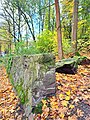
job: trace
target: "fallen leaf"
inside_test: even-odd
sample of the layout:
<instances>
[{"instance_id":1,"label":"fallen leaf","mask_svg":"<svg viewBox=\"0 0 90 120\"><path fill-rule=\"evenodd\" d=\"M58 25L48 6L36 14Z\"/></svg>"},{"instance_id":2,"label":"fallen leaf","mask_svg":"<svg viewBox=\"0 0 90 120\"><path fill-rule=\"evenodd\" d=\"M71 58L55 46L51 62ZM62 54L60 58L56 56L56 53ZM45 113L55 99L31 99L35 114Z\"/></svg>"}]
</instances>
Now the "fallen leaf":
<instances>
[{"instance_id":1,"label":"fallen leaf","mask_svg":"<svg viewBox=\"0 0 90 120\"><path fill-rule=\"evenodd\" d=\"M68 120L78 120L76 115L72 115L74 116L70 116L69 115Z\"/></svg>"},{"instance_id":2,"label":"fallen leaf","mask_svg":"<svg viewBox=\"0 0 90 120\"><path fill-rule=\"evenodd\" d=\"M69 108L72 109L74 108L74 105L70 105Z\"/></svg>"},{"instance_id":3,"label":"fallen leaf","mask_svg":"<svg viewBox=\"0 0 90 120\"><path fill-rule=\"evenodd\" d=\"M68 103L69 102L64 100L60 102L62 103L61 104L66 107L67 107Z\"/></svg>"},{"instance_id":4,"label":"fallen leaf","mask_svg":"<svg viewBox=\"0 0 90 120\"><path fill-rule=\"evenodd\" d=\"M70 92L71 94L70 90L66 92L66 95L70 96Z\"/></svg>"},{"instance_id":5,"label":"fallen leaf","mask_svg":"<svg viewBox=\"0 0 90 120\"><path fill-rule=\"evenodd\" d=\"M70 100L70 96L67 96L66 95L65 100L69 101Z\"/></svg>"},{"instance_id":6,"label":"fallen leaf","mask_svg":"<svg viewBox=\"0 0 90 120\"><path fill-rule=\"evenodd\" d=\"M63 119L65 115L64 113L60 113L59 116L59 117Z\"/></svg>"}]
</instances>

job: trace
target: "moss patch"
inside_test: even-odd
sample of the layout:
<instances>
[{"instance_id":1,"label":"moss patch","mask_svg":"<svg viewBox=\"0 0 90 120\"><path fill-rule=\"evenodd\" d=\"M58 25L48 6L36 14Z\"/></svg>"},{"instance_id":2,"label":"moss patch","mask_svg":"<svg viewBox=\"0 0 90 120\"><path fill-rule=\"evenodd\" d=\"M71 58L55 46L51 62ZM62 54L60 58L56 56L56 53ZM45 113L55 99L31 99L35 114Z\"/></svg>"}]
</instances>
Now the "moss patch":
<instances>
[{"instance_id":1,"label":"moss patch","mask_svg":"<svg viewBox=\"0 0 90 120\"><path fill-rule=\"evenodd\" d=\"M14 82L13 78L11 74L9 74L9 78L12 85L14 86Z\"/></svg>"},{"instance_id":2,"label":"moss patch","mask_svg":"<svg viewBox=\"0 0 90 120\"><path fill-rule=\"evenodd\" d=\"M19 97L22 104L25 104L28 99L27 96L28 95L24 93L26 93L22 86L23 84L23 82L21 82L15 86L15 88Z\"/></svg>"}]
</instances>

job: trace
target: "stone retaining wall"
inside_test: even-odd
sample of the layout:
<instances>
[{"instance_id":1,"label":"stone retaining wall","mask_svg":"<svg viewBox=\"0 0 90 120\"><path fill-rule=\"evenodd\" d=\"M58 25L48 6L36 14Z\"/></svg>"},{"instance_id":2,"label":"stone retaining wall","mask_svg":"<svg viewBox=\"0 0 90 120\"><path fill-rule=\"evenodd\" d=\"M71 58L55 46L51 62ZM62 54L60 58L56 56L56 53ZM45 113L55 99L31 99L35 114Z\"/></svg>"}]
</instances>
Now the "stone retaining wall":
<instances>
[{"instance_id":1,"label":"stone retaining wall","mask_svg":"<svg viewBox=\"0 0 90 120\"><path fill-rule=\"evenodd\" d=\"M44 97L50 95L55 94L55 67L54 69L55 63L55 59L53 55L49 54L41 54L39 55L21 56L13 57L12 62L12 64L10 72L10 79L14 86L16 90L19 97L20 97L21 101L23 104L25 111L26 115L29 116L30 112L31 114L32 106L34 106Z\"/></svg>"}]
</instances>

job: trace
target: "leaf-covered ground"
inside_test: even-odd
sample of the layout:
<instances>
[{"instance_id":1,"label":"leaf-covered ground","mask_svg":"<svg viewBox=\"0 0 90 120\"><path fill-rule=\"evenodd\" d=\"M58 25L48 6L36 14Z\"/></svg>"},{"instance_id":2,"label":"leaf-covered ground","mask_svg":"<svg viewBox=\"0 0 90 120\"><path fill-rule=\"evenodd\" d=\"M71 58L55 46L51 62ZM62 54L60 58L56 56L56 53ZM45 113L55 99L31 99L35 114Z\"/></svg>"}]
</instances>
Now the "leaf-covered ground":
<instances>
[{"instance_id":1,"label":"leaf-covered ground","mask_svg":"<svg viewBox=\"0 0 90 120\"><path fill-rule=\"evenodd\" d=\"M48 100L42 100L43 105L42 110L43 111L42 114L39 114L35 116L35 120L90 120L90 65L82 65L84 66L79 65L78 71L77 74L73 75L56 73L56 95L52 97L48 98ZM24 115L24 111L20 103L20 101L16 95L10 82L6 73L6 71L4 67L0 68L0 120L22 120L22 119ZM24 119L26 120L26 118Z\"/></svg>"},{"instance_id":2,"label":"leaf-covered ground","mask_svg":"<svg viewBox=\"0 0 90 120\"><path fill-rule=\"evenodd\" d=\"M90 65L82 65L84 66L79 65L78 71L77 74L73 75L65 74L56 73L56 83L57 87L56 92L56 96L54 96L50 98L47 100L42 100L43 104L42 111L44 112L41 114L36 115L35 120L90 120Z\"/></svg>"},{"instance_id":3,"label":"leaf-covered ground","mask_svg":"<svg viewBox=\"0 0 90 120\"><path fill-rule=\"evenodd\" d=\"M6 72L5 68L1 67L0 70L0 120L22 120L23 114L24 112L22 107L18 98L13 90L13 88L10 82L6 73Z\"/></svg>"}]
</instances>

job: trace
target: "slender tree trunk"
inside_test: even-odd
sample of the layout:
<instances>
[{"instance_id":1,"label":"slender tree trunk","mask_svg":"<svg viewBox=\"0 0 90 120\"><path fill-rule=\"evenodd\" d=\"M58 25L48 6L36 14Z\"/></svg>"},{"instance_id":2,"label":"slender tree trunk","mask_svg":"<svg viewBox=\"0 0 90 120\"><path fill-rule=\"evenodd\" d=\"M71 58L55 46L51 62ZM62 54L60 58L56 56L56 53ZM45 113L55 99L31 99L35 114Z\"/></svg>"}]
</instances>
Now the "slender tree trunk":
<instances>
[{"instance_id":1,"label":"slender tree trunk","mask_svg":"<svg viewBox=\"0 0 90 120\"><path fill-rule=\"evenodd\" d=\"M69 31L69 38L71 41L71 37L72 27L71 23L72 24L70 19Z\"/></svg>"},{"instance_id":2,"label":"slender tree trunk","mask_svg":"<svg viewBox=\"0 0 90 120\"><path fill-rule=\"evenodd\" d=\"M45 22L45 17L46 9L43 9L42 16L42 28L41 28L43 32L44 28ZM43 4L46 4L46 0L45 3Z\"/></svg>"},{"instance_id":3,"label":"slender tree trunk","mask_svg":"<svg viewBox=\"0 0 90 120\"><path fill-rule=\"evenodd\" d=\"M15 37L11 30L11 25L10 20L6 19L8 26L8 31L13 37L14 38L17 40L16 35Z\"/></svg>"},{"instance_id":4,"label":"slender tree trunk","mask_svg":"<svg viewBox=\"0 0 90 120\"><path fill-rule=\"evenodd\" d=\"M40 19L39 21L39 35L40 33L40 25L41 27Z\"/></svg>"},{"instance_id":5,"label":"slender tree trunk","mask_svg":"<svg viewBox=\"0 0 90 120\"><path fill-rule=\"evenodd\" d=\"M15 19L14 21L15 17L14 12L14 7L12 12L13 16L13 30L14 40L15 46L16 44L16 39L15 26L15 21L14 23Z\"/></svg>"},{"instance_id":6,"label":"slender tree trunk","mask_svg":"<svg viewBox=\"0 0 90 120\"><path fill-rule=\"evenodd\" d=\"M10 37L10 30L11 32L10 23L8 20L8 29L9 35ZM11 47L12 43L10 39L10 49L9 50L11 54Z\"/></svg>"},{"instance_id":7,"label":"slender tree trunk","mask_svg":"<svg viewBox=\"0 0 90 120\"><path fill-rule=\"evenodd\" d=\"M20 6L19 6L19 9L26 23L27 23L27 26L28 26L29 30L30 31L33 39L35 41L34 26L32 24L33 28L31 28L30 24L29 24L29 21L26 14L25 14L24 11L20 8ZM31 16L29 15L30 18L32 19ZM32 22L31 24L34 23ZM32 21L32 20L31 20Z\"/></svg>"},{"instance_id":8,"label":"slender tree trunk","mask_svg":"<svg viewBox=\"0 0 90 120\"><path fill-rule=\"evenodd\" d=\"M24 13L24 18L30 31L33 39L35 42L35 36L33 32L32 31L27 18Z\"/></svg>"},{"instance_id":9,"label":"slender tree trunk","mask_svg":"<svg viewBox=\"0 0 90 120\"><path fill-rule=\"evenodd\" d=\"M28 39L27 34L28 36L28 29L26 25L26 46L28 49Z\"/></svg>"},{"instance_id":10,"label":"slender tree trunk","mask_svg":"<svg viewBox=\"0 0 90 120\"><path fill-rule=\"evenodd\" d=\"M20 31L21 25L21 12L18 6L18 18L19 16L18 23L18 38L19 42L21 38L22 41L21 29Z\"/></svg>"},{"instance_id":11,"label":"slender tree trunk","mask_svg":"<svg viewBox=\"0 0 90 120\"><path fill-rule=\"evenodd\" d=\"M56 23L57 29L57 33L58 47L58 55L59 59L62 59L63 55L62 46L62 39L61 28L60 19L60 15L59 2L58 0L55 0L55 4L56 14Z\"/></svg>"},{"instance_id":12,"label":"slender tree trunk","mask_svg":"<svg viewBox=\"0 0 90 120\"><path fill-rule=\"evenodd\" d=\"M48 19L48 30L50 30L50 9L51 11L50 6L50 0L49 1L49 8Z\"/></svg>"},{"instance_id":13,"label":"slender tree trunk","mask_svg":"<svg viewBox=\"0 0 90 120\"><path fill-rule=\"evenodd\" d=\"M8 45L8 53L11 53L11 40L10 43Z\"/></svg>"},{"instance_id":14,"label":"slender tree trunk","mask_svg":"<svg viewBox=\"0 0 90 120\"><path fill-rule=\"evenodd\" d=\"M45 15L42 16L42 32L44 28L44 19L45 19ZM44 10L45 11L45 10ZM44 12L45 13L45 12Z\"/></svg>"},{"instance_id":15,"label":"slender tree trunk","mask_svg":"<svg viewBox=\"0 0 90 120\"><path fill-rule=\"evenodd\" d=\"M74 0L74 5L73 14L72 27L72 48L74 49L74 53L77 52L77 32L78 18L78 0Z\"/></svg>"},{"instance_id":16,"label":"slender tree trunk","mask_svg":"<svg viewBox=\"0 0 90 120\"><path fill-rule=\"evenodd\" d=\"M1 43L0 45L0 55L1 53Z\"/></svg>"},{"instance_id":17,"label":"slender tree trunk","mask_svg":"<svg viewBox=\"0 0 90 120\"><path fill-rule=\"evenodd\" d=\"M52 31L54 31L55 26L55 22L54 13L54 7L53 9L52 15L53 17L52 27Z\"/></svg>"},{"instance_id":18,"label":"slender tree trunk","mask_svg":"<svg viewBox=\"0 0 90 120\"><path fill-rule=\"evenodd\" d=\"M41 27L41 0L39 0L39 33L40 35Z\"/></svg>"}]
</instances>

